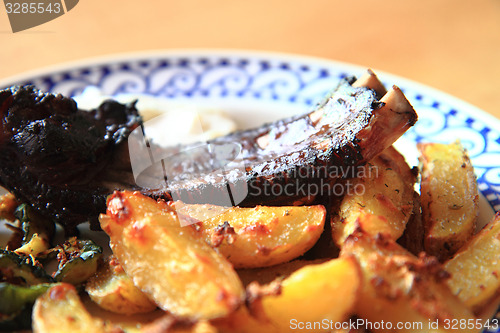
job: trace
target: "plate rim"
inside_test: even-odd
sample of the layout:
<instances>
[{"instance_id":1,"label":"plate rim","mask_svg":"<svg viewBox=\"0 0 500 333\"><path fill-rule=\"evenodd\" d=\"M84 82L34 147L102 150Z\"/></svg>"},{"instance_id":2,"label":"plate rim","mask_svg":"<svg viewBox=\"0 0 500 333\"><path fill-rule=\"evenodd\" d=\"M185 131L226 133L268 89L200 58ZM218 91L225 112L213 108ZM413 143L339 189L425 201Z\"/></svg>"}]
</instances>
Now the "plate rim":
<instances>
[{"instance_id":1,"label":"plate rim","mask_svg":"<svg viewBox=\"0 0 500 333\"><path fill-rule=\"evenodd\" d=\"M469 113L483 122L500 127L500 119L476 106L453 95L428 85L379 69L339 60L316 56L298 54L283 52L239 49L213 48L189 48L181 49L158 49L146 51L123 52L85 58L64 62L26 71L15 75L0 79L0 87L10 86L14 83L22 81L26 81L31 78L84 67L89 67L113 63L143 59L154 59L177 56L223 56L264 58L269 59L313 63L317 65L328 66L339 66L352 69L358 71L364 71L370 68L380 77L389 79L393 82L402 82L401 86L410 86L446 102L453 105L459 105Z\"/></svg>"}]
</instances>

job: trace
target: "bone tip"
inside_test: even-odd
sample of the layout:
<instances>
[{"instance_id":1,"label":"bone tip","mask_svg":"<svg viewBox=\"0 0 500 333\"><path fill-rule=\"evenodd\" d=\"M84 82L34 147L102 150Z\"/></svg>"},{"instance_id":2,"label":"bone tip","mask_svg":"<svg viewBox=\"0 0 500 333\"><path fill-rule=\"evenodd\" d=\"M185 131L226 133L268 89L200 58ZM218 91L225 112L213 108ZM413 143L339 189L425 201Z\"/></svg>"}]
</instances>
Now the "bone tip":
<instances>
[{"instance_id":1,"label":"bone tip","mask_svg":"<svg viewBox=\"0 0 500 333\"><path fill-rule=\"evenodd\" d=\"M392 90L394 90L396 92L402 93L401 89L397 86L396 85L392 85Z\"/></svg>"}]
</instances>

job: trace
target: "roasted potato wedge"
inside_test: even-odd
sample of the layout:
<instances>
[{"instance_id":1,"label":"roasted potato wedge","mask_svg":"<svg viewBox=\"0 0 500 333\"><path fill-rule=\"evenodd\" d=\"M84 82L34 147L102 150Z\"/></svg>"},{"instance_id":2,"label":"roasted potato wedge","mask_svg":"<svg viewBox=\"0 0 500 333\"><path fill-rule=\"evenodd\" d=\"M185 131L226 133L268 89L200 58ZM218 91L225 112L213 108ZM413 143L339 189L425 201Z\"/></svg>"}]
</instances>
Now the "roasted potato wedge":
<instances>
[{"instance_id":1,"label":"roasted potato wedge","mask_svg":"<svg viewBox=\"0 0 500 333\"><path fill-rule=\"evenodd\" d=\"M448 288L445 281L448 276L436 258L424 256L417 258L387 236L382 234L373 237L367 233L356 232L345 241L341 256L347 255L354 256L359 260L363 274L363 281L360 296L356 305L356 314L372 323L389 323L392 328L391 332L446 332L447 320L456 319L472 320L475 318L466 305L461 302ZM409 323L413 325L407 329L396 329L399 323ZM431 330L428 323L436 321L440 324L439 329ZM375 332L385 332L388 330L369 328ZM473 330L462 330L462 332L476 332Z\"/></svg>"},{"instance_id":2,"label":"roasted potato wedge","mask_svg":"<svg viewBox=\"0 0 500 333\"><path fill-rule=\"evenodd\" d=\"M413 211L407 224L403 234L398 240L398 243L415 255L419 255L420 253L424 251L424 244L425 232L422 217L420 198L420 194L414 191L413 204Z\"/></svg>"},{"instance_id":3,"label":"roasted potato wedge","mask_svg":"<svg viewBox=\"0 0 500 333\"><path fill-rule=\"evenodd\" d=\"M47 333L67 332L84 333L90 332L107 333L112 333L123 332L130 333L141 332L143 327L149 326L161 313L154 313L145 315L125 316L120 316L97 308L96 305L85 298L82 300L73 285L66 283L60 283L52 287L44 294L38 298L34 306L32 315L33 327L34 332Z\"/></svg>"},{"instance_id":4,"label":"roasted potato wedge","mask_svg":"<svg viewBox=\"0 0 500 333\"><path fill-rule=\"evenodd\" d=\"M173 205L178 213L201 222L197 226L207 243L214 247L233 264L234 268L247 268L271 266L289 261L303 254L315 244L323 232L326 212L324 207L320 205L312 206L285 206L273 207L259 206L252 208L243 208L235 207L227 209L210 205L186 205L181 202L177 202Z\"/></svg>"},{"instance_id":5,"label":"roasted potato wedge","mask_svg":"<svg viewBox=\"0 0 500 333\"><path fill-rule=\"evenodd\" d=\"M114 254L136 286L150 296L159 307L179 317L194 319L210 319L225 316L237 309L244 300L244 291L241 281L230 263L206 243L196 228L182 227L174 208L162 201L158 202L139 193L127 191L123 192L115 192L108 200L107 214L100 217L101 228L110 236L110 245Z\"/></svg>"},{"instance_id":6,"label":"roasted potato wedge","mask_svg":"<svg viewBox=\"0 0 500 333\"><path fill-rule=\"evenodd\" d=\"M500 293L500 213L497 213L492 221L487 225L464 246L456 253L454 257L445 263L444 268L451 274L451 278L447 282L452 292L466 304L473 309L474 313L479 313L496 298Z\"/></svg>"},{"instance_id":7,"label":"roasted potato wedge","mask_svg":"<svg viewBox=\"0 0 500 333\"><path fill-rule=\"evenodd\" d=\"M475 174L467 153L459 142L451 144L423 143L416 145L420 152L421 172L421 199L425 232L425 240L424 245L426 253L436 256L442 261L449 258L472 237L475 230L479 207L478 203L479 197Z\"/></svg>"},{"instance_id":8,"label":"roasted potato wedge","mask_svg":"<svg viewBox=\"0 0 500 333\"><path fill-rule=\"evenodd\" d=\"M8 221L13 222L17 219L16 218L14 214L16 209L19 204L19 203L13 194L9 193L5 193L7 194L0 195L0 219L4 219Z\"/></svg>"},{"instance_id":9,"label":"roasted potato wedge","mask_svg":"<svg viewBox=\"0 0 500 333\"><path fill-rule=\"evenodd\" d=\"M353 307L357 299L361 278L358 264L354 258L345 257L331 260L323 263L305 266L299 269L283 280L277 280L266 286L255 285L247 287L249 308L242 308L228 318L217 320L215 324L221 332L285 332L301 330L303 325L307 325L314 322L322 322L323 326L316 330L309 331L330 331L334 324L348 319L352 314Z\"/></svg>"},{"instance_id":10,"label":"roasted potato wedge","mask_svg":"<svg viewBox=\"0 0 500 333\"><path fill-rule=\"evenodd\" d=\"M91 300L104 309L115 313L126 314L133 314L150 312L157 308L156 304L145 294L133 284L132 280L124 271L120 264L113 258L108 258L104 264L99 269L96 274L87 281L85 289Z\"/></svg>"},{"instance_id":11,"label":"roasted potato wedge","mask_svg":"<svg viewBox=\"0 0 500 333\"><path fill-rule=\"evenodd\" d=\"M369 162L362 170L364 172L357 172L358 178L345 180L350 183L351 189L343 198L338 212L334 213L331 221L333 238L337 245L341 246L347 237L359 228L373 235L380 233L388 234L394 240L398 239L403 233L413 210L413 195L416 178L402 155L391 146Z\"/></svg>"},{"instance_id":12,"label":"roasted potato wedge","mask_svg":"<svg viewBox=\"0 0 500 333\"><path fill-rule=\"evenodd\" d=\"M66 283L61 283L52 287L44 294L37 299L34 306L32 316L32 324L34 333L55 333L80 332L84 333L89 332L102 333L107 332L106 326L104 322L91 316L82 303L74 286Z\"/></svg>"}]
</instances>

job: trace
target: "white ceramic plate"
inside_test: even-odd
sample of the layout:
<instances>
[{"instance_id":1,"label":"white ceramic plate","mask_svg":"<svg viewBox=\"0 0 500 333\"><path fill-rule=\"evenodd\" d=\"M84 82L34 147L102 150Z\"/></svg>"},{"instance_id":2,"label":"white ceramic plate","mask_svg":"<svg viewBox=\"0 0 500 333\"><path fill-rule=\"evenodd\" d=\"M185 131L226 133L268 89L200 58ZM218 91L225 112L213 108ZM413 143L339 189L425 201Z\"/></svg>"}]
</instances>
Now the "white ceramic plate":
<instances>
[{"instance_id":1,"label":"white ceramic plate","mask_svg":"<svg viewBox=\"0 0 500 333\"><path fill-rule=\"evenodd\" d=\"M338 83L339 79L348 75L360 75L367 69L354 65L321 59L283 54L240 51L225 51L193 50L189 51L168 51L152 53L121 55L59 66L23 75L0 82L0 88L16 84L33 84L41 90L60 93L71 96L78 95L88 86L98 86L104 94L115 95L123 93L145 94L163 97L173 104L181 103L205 107L215 107L225 110L236 120L240 127L256 126L262 123L305 111L310 108L324 95ZM500 121L478 109L458 99L436 90L400 77L376 71L380 79L388 86L395 84L401 88L420 116L417 124L398 141L397 146L401 148L410 164L416 164L415 143L422 141L451 142L460 139L469 152L476 171L482 198L480 219L483 224L489 220L495 211L500 211Z\"/></svg>"}]
</instances>

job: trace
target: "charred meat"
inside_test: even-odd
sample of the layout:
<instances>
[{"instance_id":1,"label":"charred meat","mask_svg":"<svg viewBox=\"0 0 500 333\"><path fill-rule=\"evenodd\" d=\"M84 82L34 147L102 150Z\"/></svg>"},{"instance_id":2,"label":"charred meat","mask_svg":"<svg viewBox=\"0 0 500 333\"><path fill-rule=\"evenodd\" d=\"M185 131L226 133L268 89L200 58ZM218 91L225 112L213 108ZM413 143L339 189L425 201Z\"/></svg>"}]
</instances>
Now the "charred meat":
<instances>
[{"instance_id":1,"label":"charred meat","mask_svg":"<svg viewBox=\"0 0 500 333\"><path fill-rule=\"evenodd\" d=\"M158 198L180 200L184 202L248 206L259 204L274 205L309 202L317 194L331 194L326 193L336 179L356 175L356 169L387 148L415 123L417 115L400 90L395 86L387 93L373 73L369 73L357 81L346 79L321 103L312 112L267 124L255 129L241 131L209 141L205 146L195 145L165 149L149 145L153 156L148 162L152 165L135 179L150 178L141 184L143 193ZM132 159L148 160L145 153L138 153L140 149L130 147Z\"/></svg>"},{"instance_id":2,"label":"charred meat","mask_svg":"<svg viewBox=\"0 0 500 333\"><path fill-rule=\"evenodd\" d=\"M134 105L123 105L113 101L105 102L98 108L89 112L78 110L74 100L62 96L42 93L30 86L7 89L0 92L0 184L11 192L21 201L29 203L45 215L52 217L63 224L69 232L79 223L97 215L105 210L105 198L110 192L99 179L101 174L105 173L111 161L115 159L120 146L126 145L128 134L140 124L140 117Z\"/></svg>"},{"instance_id":3,"label":"charred meat","mask_svg":"<svg viewBox=\"0 0 500 333\"><path fill-rule=\"evenodd\" d=\"M397 87L387 92L370 71L367 76L359 80L347 79L341 82L335 91L311 112L265 125L255 129L236 132L204 143L171 147L164 147L149 141L134 104L124 105L110 101L91 111L78 110L74 100L57 95L43 94L31 87L10 88L0 92L0 114L2 131L0 135L0 183L22 201L30 203L42 213L56 219L70 234L77 224L88 220L92 223L100 212L104 212L106 196L118 189L133 189L155 198L179 199L185 202L231 205L279 204L292 201L303 203L311 199L310 195L301 191L303 183L325 182L325 170L333 169L342 170L359 167L389 146L416 122L417 117L413 109ZM286 188L286 192L264 191L269 186ZM335 182L336 177L326 176L328 182Z\"/></svg>"}]
</instances>

